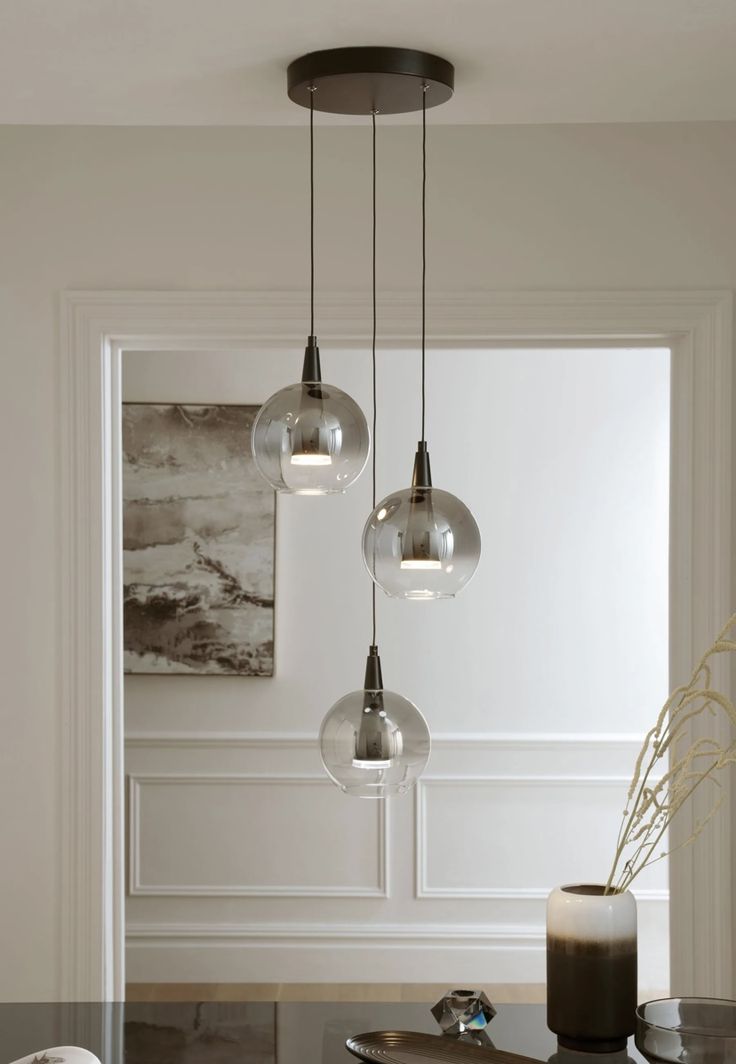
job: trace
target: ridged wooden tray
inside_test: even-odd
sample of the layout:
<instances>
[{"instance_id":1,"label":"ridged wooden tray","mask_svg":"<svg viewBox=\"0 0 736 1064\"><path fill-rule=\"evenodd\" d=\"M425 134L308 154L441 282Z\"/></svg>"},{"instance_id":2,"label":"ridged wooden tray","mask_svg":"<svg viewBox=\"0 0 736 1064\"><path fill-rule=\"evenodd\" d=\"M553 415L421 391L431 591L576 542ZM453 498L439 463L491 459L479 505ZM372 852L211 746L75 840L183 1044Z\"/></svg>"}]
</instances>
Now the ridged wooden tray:
<instances>
[{"instance_id":1,"label":"ridged wooden tray","mask_svg":"<svg viewBox=\"0 0 736 1064\"><path fill-rule=\"evenodd\" d=\"M505 1051L477 1046L446 1036L438 1036L414 1032L390 1031L379 1031L353 1036L346 1041L346 1047L355 1056L369 1064L542 1064L537 1060Z\"/></svg>"}]
</instances>

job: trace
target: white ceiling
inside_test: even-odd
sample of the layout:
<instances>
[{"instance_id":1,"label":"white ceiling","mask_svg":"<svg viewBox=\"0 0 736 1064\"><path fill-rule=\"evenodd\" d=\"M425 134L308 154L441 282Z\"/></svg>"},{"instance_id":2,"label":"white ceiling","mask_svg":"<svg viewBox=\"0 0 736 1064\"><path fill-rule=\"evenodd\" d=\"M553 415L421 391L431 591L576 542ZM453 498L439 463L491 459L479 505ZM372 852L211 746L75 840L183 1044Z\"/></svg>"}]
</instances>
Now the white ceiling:
<instances>
[{"instance_id":1,"label":"white ceiling","mask_svg":"<svg viewBox=\"0 0 736 1064\"><path fill-rule=\"evenodd\" d=\"M736 119L736 0L259 0L0 0L0 123L219 125L284 125L304 122L304 113L286 99L284 70L289 60L308 50L352 44L385 44L422 48L443 54L457 65L456 96L433 120L444 123L545 123Z\"/></svg>"}]
</instances>

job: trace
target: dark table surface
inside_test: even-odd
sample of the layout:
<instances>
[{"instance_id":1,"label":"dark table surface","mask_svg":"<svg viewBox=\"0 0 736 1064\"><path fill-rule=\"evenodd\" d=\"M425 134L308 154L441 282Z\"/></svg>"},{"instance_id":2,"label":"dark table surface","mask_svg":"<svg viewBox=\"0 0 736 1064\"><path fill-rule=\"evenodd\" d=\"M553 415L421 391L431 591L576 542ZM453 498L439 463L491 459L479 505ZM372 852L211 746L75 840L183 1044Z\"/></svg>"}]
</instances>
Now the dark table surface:
<instances>
[{"instance_id":1,"label":"dark table surface","mask_svg":"<svg viewBox=\"0 0 736 1064\"><path fill-rule=\"evenodd\" d=\"M426 1004L395 1003L206 1002L202 1003L55 1004L51 1003L0 1004L0 1064L50 1047L75 1045L91 1050L106 1064L340 1064L355 1064L345 1048L346 1037L364 1032L382 1030L407 1030L436 1034L440 1032ZM628 1053L594 1056L557 1050L555 1037L547 1030L544 1005L498 1004L498 1013L487 1030L497 1048L560 1064L623 1064L628 1060L643 1062L631 1038Z\"/></svg>"}]
</instances>

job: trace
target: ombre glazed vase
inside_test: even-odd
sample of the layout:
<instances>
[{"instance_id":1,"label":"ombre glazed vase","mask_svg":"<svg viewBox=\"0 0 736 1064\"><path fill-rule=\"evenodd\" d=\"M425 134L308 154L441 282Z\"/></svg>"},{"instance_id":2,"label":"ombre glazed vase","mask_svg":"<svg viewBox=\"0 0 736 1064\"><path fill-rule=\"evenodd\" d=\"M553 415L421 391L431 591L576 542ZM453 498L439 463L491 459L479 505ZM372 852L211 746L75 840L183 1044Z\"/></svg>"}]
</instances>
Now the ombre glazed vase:
<instances>
[{"instance_id":1,"label":"ombre glazed vase","mask_svg":"<svg viewBox=\"0 0 736 1064\"><path fill-rule=\"evenodd\" d=\"M547 907L547 1023L561 1047L591 1053L614 1052L625 1048L628 1037L634 1033L637 1001L637 917L635 900L631 892L604 894L604 886L597 884L577 884L556 888L549 896Z\"/></svg>"}]
</instances>

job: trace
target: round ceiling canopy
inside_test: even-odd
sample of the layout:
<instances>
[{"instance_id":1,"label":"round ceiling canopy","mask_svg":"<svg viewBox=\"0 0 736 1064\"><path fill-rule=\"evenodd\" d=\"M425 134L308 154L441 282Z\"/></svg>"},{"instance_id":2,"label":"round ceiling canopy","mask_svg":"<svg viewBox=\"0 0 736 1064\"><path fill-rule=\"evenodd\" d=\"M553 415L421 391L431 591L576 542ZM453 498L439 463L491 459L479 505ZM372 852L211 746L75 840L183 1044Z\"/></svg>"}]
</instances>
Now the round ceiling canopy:
<instances>
[{"instance_id":1,"label":"round ceiling canopy","mask_svg":"<svg viewBox=\"0 0 736 1064\"><path fill-rule=\"evenodd\" d=\"M422 110L423 87L427 86L426 103L427 109L443 103L452 97L454 85L454 67L449 61L431 54L411 49L384 47L347 47L313 52L294 60L287 69L288 96L294 102L309 109L312 95L316 111L346 115L397 114Z\"/></svg>"}]
</instances>

